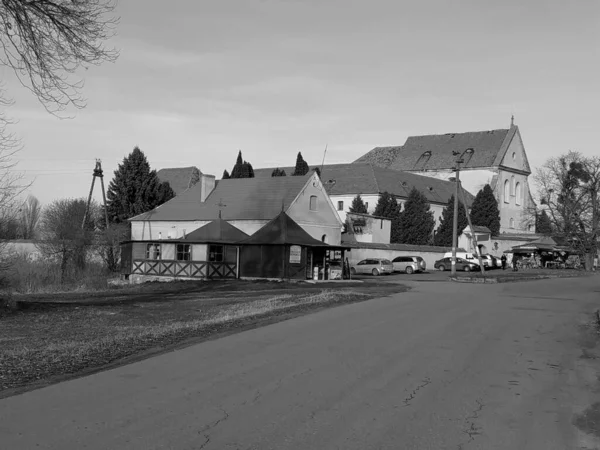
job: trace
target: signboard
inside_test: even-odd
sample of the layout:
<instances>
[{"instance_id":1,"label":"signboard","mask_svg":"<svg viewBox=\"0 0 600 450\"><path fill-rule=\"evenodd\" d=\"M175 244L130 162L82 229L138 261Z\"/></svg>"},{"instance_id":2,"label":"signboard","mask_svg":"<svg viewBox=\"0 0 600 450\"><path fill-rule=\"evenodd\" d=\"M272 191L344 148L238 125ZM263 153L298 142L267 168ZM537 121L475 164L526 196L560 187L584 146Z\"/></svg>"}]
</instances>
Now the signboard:
<instances>
[{"instance_id":1,"label":"signboard","mask_svg":"<svg viewBox=\"0 0 600 450\"><path fill-rule=\"evenodd\" d=\"M290 261L288 261L292 264L300 264L301 262L301 246L296 245L292 245L290 248Z\"/></svg>"}]
</instances>

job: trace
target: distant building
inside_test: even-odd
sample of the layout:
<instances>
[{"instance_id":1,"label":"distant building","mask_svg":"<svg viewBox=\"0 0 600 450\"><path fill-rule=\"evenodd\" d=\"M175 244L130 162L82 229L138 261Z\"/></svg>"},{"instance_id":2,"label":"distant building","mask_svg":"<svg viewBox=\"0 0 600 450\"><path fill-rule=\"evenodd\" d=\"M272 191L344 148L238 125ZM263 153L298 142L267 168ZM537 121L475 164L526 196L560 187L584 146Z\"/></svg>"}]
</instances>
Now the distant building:
<instances>
[{"instance_id":1,"label":"distant building","mask_svg":"<svg viewBox=\"0 0 600 450\"><path fill-rule=\"evenodd\" d=\"M454 153L461 155L464 161L461 165L461 180L465 189L475 195L487 182L491 185L499 205L501 220L501 233L535 233L534 216L530 213L535 207L528 180L531 171L519 129L511 120L511 126L507 129L461 133L450 133L439 135L411 136L402 146L380 147L375 148L355 161L355 164L371 163L376 166L422 175L440 180L447 180L455 175L454 170L456 157Z\"/></svg>"}]
</instances>

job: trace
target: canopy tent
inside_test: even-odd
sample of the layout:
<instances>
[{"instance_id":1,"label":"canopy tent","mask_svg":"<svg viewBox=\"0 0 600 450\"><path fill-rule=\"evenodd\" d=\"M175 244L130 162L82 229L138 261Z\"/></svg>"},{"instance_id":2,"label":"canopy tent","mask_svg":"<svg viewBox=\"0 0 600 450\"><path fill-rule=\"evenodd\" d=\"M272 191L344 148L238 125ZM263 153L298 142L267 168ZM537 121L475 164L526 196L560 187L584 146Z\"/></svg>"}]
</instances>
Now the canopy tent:
<instances>
[{"instance_id":1,"label":"canopy tent","mask_svg":"<svg viewBox=\"0 0 600 450\"><path fill-rule=\"evenodd\" d=\"M572 253L576 252L572 248L563 245L559 245L556 240L548 236L544 236L536 240L521 245L515 246L508 250L505 250L504 253L521 253L544 252L551 252Z\"/></svg>"}]
</instances>

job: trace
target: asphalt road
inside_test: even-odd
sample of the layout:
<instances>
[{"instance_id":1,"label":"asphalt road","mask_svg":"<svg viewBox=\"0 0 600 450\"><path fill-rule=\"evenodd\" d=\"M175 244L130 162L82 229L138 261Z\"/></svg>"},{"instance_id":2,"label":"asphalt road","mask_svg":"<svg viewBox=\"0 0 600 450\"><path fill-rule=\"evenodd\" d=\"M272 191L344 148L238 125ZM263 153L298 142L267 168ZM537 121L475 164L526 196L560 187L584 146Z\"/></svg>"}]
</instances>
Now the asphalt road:
<instances>
[{"instance_id":1,"label":"asphalt road","mask_svg":"<svg viewBox=\"0 0 600 450\"><path fill-rule=\"evenodd\" d=\"M591 388L578 376L577 367L581 353L580 326L599 303L600 277L561 279L494 285L415 283L412 292L340 307L201 344L113 370L0 400L0 448L4 450L37 449L143 449L347 449L524 449L559 450L583 448L578 431L572 424L574 414L583 410L592 399Z\"/></svg>"}]
</instances>

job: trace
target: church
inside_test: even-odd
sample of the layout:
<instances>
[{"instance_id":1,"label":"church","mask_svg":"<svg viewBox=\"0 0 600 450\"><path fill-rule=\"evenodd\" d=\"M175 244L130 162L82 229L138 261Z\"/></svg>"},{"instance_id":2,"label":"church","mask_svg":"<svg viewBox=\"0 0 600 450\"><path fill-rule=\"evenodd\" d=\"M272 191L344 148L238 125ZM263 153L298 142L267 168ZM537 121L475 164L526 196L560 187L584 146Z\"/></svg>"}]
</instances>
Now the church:
<instances>
[{"instance_id":1,"label":"church","mask_svg":"<svg viewBox=\"0 0 600 450\"><path fill-rule=\"evenodd\" d=\"M442 180L448 180L455 176L456 161L459 156L462 160L460 167L460 177L463 187L474 195L488 182L494 191L500 210L501 225L500 234L535 234L535 203L532 196L529 183L530 168L519 128L515 125L513 117L509 128L493 130L408 137L403 146L376 147L358 159L353 163L368 163L381 167L430 177Z\"/></svg>"}]
</instances>

